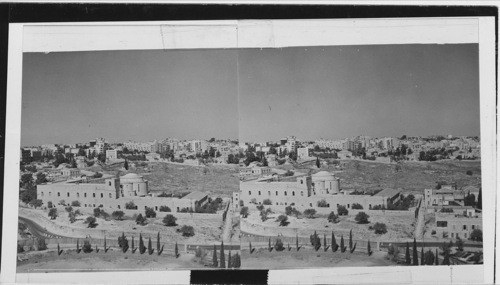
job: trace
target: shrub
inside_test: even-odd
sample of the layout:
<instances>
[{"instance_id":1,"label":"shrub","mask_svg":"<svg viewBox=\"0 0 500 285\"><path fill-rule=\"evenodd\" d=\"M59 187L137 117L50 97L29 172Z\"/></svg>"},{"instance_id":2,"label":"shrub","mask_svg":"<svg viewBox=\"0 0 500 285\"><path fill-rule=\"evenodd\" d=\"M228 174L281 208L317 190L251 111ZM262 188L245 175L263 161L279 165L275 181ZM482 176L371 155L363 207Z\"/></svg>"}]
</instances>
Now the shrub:
<instances>
[{"instance_id":1,"label":"shrub","mask_svg":"<svg viewBox=\"0 0 500 285\"><path fill-rule=\"evenodd\" d=\"M258 205L256 208L260 211L262 211L264 209L264 205Z\"/></svg>"},{"instance_id":2,"label":"shrub","mask_svg":"<svg viewBox=\"0 0 500 285\"><path fill-rule=\"evenodd\" d=\"M263 222L267 220L268 212L263 210L261 210L260 215L261 219Z\"/></svg>"},{"instance_id":3,"label":"shrub","mask_svg":"<svg viewBox=\"0 0 500 285\"><path fill-rule=\"evenodd\" d=\"M70 206L66 206L68 207L65 207L65 210L68 212L72 212L73 210L74 209Z\"/></svg>"},{"instance_id":4,"label":"shrub","mask_svg":"<svg viewBox=\"0 0 500 285\"><path fill-rule=\"evenodd\" d=\"M288 219L289 218L285 215L280 215L277 219L276 221L279 222L279 226L287 226L289 224Z\"/></svg>"},{"instance_id":5,"label":"shrub","mask_svg":"<svg viewBox=\"0 0 500 285\"><path fill-rule=\"evenodd\" d=\"M59 205L66 206L65 200L60 200L59 203Z\"/></svg>"},{"instance_id":6,"label":"shrub","mask_svg":"<svg viewBox=\"0 0 500 285\"><path fill-rule=\"evenodd\" d=\"M29 205L33 206L36 210L37 207L41 207L43 205L43 201L39 199L33 199L35 200L31 200L29 203Z\"/></svg>"},{"instance_id":7,"label":"shrub","mask_svg":"<svg viewBox=\"0 0 500 285\"><path fill-rule=\"evenodd\" d=\"M385 206L383 205L375 205L370 209L373 210L386 210Z\"/></svg>"},{"instance_id":8,"label":"shrub","mask_svg":"<svg viewBox=\"0 0 500 285\"><path fill-rule=\"evenodd\" d=\"M126 203L125 206L126 209L137 209L137 207L134 203L133 201Z\"/></svg>"},{"instance_id":9,"label":"shrub","mask_svg":"<svg viewBox=\"0 0 500 285\"><path fill-rule=\"evenodd\" d=\"M474 229L471 234L470 237L471 240L476 241L483 241L483 235L482 231L478 229Z\"/></svg>"},{"instance_id":10,"label":"shrub","mask_svg":"<svg viewBox=\"0 0 500 285\"><path fill-rule=\"evenodd\" d=\"M118 237L118 241L119 247L124 251L122 252L126 252L129 247L127 238L126 237L123 232L122 235L123 236Z\"/></svg>"},{"instance_id":11,"label":"shrub","mask_svg":"<svg viewBox=\"0 0 500 285\"><path fill-rule=\"evenodd\" d=\"M47 248L46 242L44 238L38 238L37 241L38 251L46 250Z\"/></svg>"},{"instance_id":12,"label":"shrub","mask_svg":"<svg viewBox=\"0 0 500 285\"><path fill-rule=\"evenodd\" d=\"M318 207L327 207L329 206L327 202L325 202L327 201L323 199L317 202L317 204Z\"/></svg>"},{"instance_id":13,"label":"shrub","mask_svg":"<svg viewBox=\"0 0 500 285\"><path fill-rule=\"evenodd\" d=\"M92 247L90 243L90 241L86 240L85 239L84 244L82 248L82 251L85 253L89 253L93 251Z\"/></svg>"},{"instance_id":14,"label":"shrub","mask_svg":"<svg viewBox=\"0 0 500 285\"><path fill-rule=\"evenodd\" d=\"M338 205L337 208L337 212L339 216L346 215L348 215L348 211L346 207L342 205Z\"/></svg>"},{"instance_id":15,"label":"shrub","mask_svg":"<svg viewBox=\"0 0 500 285\"><path fill-rule=\"evenodd\" d=\"M23 246L21 246L18 242L17 247L17 253L21 253L25 251L24 250Z\"/></svg>"},{"instance_id":16,"label":"shrub","mask_svg":"<svg viewBox=\"0 0 500 285\"><path fill-rule=\"evenodd\" d=\"M101 215L101 209L99 208L94 208L93 211L95 217L100 217Z\"/></svg>"},{"instance_id":17,"label":"shrub","mask_svg":"<svg viewBox=\"0 0 500 285\"><path fill-rule=\"evenodd\" d=\"M272 201L270 199L266 199L263 201L263 205L272 205Z\"/></svg>"},{"instance_id":18,"label":"shrub","mask_svg":"<svg viewBox=\"0 0 500 285\"><path fill-rule=\"evenodd\" d=\"M256 198L252 198L250 202L251 203L256 204L257 203Z\"/></svg>"},{"instance_id":19,"label":"shrub","mask_svg":"<svg viewBox=\"0 0 500 285\"><path fill-rule=\"evenodd\" d=\"M369 216L370 215L368 215L364 212L360 212L356 215L355 220L358 224L365 224L369 223L369 219L368 221Z\"/></svg>"},{"instance_id":20,"label":"shrub","mask_svg":"<svg viewBox=\"0 0 500 285\"><path fill-rule=\"evenodd\" d=\"M374 224L373 228L376 234L383 234L387 233L387 228L385 224L383 223L378 223L378 222Z\"/></svg>"},{"instance_id":21,"label":"shrub","mask_svg":"<svg viewBox=\"0 0 500 285\"><path fill-rule=\"evenodd\" d=\"M146 207L145 212L146 219L147 218L154 218L156 217L156 213L153 208Z\"/></svg>"},{"instance_id":22,"label":"shrub","mask_svg":"<svg viewBox=\"0 0 500 285\"><path fill-rule=\"evenodd\" d=\"M68 216L70 223L74 223L76 220L76 214L74 212L70 212L69 211Z\"/></svg>"},{"instance_id":23,"label":"shrub","mask_svg":"<svg viewBox=\"0 0 500 285\"><path fill-rule=\"evenodd\" d=\"M338 223L339 221L339 217L332 211L328 216L328 222L334 223Z\"/></svg>"},{"instance_id":24,"label":"shrub","mask_svg":"<svg viewBox=\"0 0 500 285\"><path fill-rule=\"evenodd\" d=\"M321 241L315 230L314 235L310 235L310 240L311 244L314 248L317 251L321 246Z\"/></svg>"},{"instance_id":25,"label":"shrub","mask_svg":"<svg viewBox=\"0 0 500 285\"><path fill-rule=\"evenodd\" d=\"M96 218L92 216L88 216L90 217L87 217L86 222L88 224L88 228L95 228L97 226L96 222Z\"/></svg>"},{"instance_id":26,"label":"shrub","mask_svg":"<svg viewBox=\"0 0 500 285\"><path fill-rule=\"evenodd\" d=\"M58 215L57 210L56 208L51 208L49 211L48 215L51 219L52 220L56 219Z\"/></svg>"},{"instance_id":27,"label":"shrub","mask_svg":"<svg viewBox=\"0 0 500 285\"><path fill-rule=\"evenodd\" d=\"M451 208L441 208L440 212L447 213L452 213L455 211Z\"/></svg>"},{"instance_id":28,"label":"shrub","mask_svg":"<svg viewBox=\"0 0 500 285\"><path fill-rule=\"evenodd\" d=\"M281 239L278 238L275 243L274 245L274 249L277 251L283 251L285 249L283 245L283 241L282 243Z\"/></svg>"},{"instance_id":29,"label":"shrub","mask_svg":"<svg viewBox=\"0 0 500 285\"><path fill-rule=\"evenodd\" d=\"M136 218L135 222L137 223L135 224L144 225L145 225L147 221L147 219L141 214L139 214Z\"/></svg>"},{"instance_id":30,"label":"shrub","mask_svg":"<svg viewBox=\"0 0 500 285\"><path fill-rule=\"evenodd\" d=\"M48 209L49 208L52 208L53 206L53 204L50 200L47 204Z\"/></svg>"},{"instance_id":31,"label":"shrub","mask_svg":"<svg viewBox=\"0 0 500 285\"><path fill-rule=\"evenodd\" d=\"M112 217L117 220L122 220L124 216L124 212L120 210L119 210L112 212Z\"/></svg>"},{"instance_id":32,"label":"shrub","mask_svg":"<svg viewBox=\"0 0 500 285\"><path fill-rule=\"evenodd\" d=\"M177 218L174 216L170 214L168 214L164 217L163 222L165 226L176 226L176 222Z\"/></svg>"},{"instance_id":33,"label":"shrub","mask_svg":"<svg viewBox=\"0 0 500 285\"><path fill-rule=\"evenodd\" d=\"M180 232L183 234L181 235L187 237L194 236L194 228L191 226L184 225L180 230Z\"/></svg>"},{"instance_id":34,"label":"shrub","mask_svg":"<svg viewBox=\"0 0 500 285\"><path fill-rule=\"evenodd\" d=\"M248 207L244 206L246 207L242 207L240 210L240 214L242 217L243 218L247 218L249 214L249 210Z\"/></svg>"},{"instance_id":35,"label":"shrub","mask_svg":"<svg viewBox=\"0 0 500 285\"><path fill-rule=\"evenodd\" d=\"M162 212L171 212L171 209L167 206L160 206L159 211Z\"/></svg>"},{"instance_id":36,"label":"shrub","mask_svg":"<svg viewBox=\"0 0 500 285\"><path fill-rule=\"evenodd\" d=\"M185 213L189 213L194 211L191 209L192 208L187 207L180 209L180 211L178 212Z\"/></svg>"},{"instance_id":37,"label":"shrub","mask_svg":"<svg viewBox=\"0 0 500 285\"><path fill-rule=\"evenodd\" d=\"M316 210L314 209L307 209L304 211L304 215L307 217L305 218L314 218L316 214Z\"/></svg>"},{"instance_id":38,"label":"shrub","mask_svg":"<svg viewBox=\"0 0 500 285\"><path fill-rule=\"evenodd\" d=\"M287 206L285 209L285 211L286 215L291 216L292 216L292 215L297 217L298 216L301 214L297 209L291 206Z\"/></svg>"},{"instance_id":39,"label":"shrub","mask_svg":"<svg viewBox=\"0 0 500 285\"><path fill-rule=\"evenodd\" d=\"M363 206L362 205L358 203L353 203L351 208L354 209L363 209Z\"/></svg>"},{"instance_id":40,"label":"shrub","mask_svg":"<svg viewBox=\"0 0 500 285\"><path fill-rule=\"evenodd\" d=\"M473 172L470 170L469 170L465 173L468 175L473 175Z\"/></svg>"},{"instance_id":41,"label":"shrub","mask_svg":"<svg viewBox=\"0 0 500 285\"><path fill-rule=\"evenodd\" d=\"M81 205L79 201L72 201L71 204L71 206L76 207L80 207Z\"/></svg>"}]
</instances>

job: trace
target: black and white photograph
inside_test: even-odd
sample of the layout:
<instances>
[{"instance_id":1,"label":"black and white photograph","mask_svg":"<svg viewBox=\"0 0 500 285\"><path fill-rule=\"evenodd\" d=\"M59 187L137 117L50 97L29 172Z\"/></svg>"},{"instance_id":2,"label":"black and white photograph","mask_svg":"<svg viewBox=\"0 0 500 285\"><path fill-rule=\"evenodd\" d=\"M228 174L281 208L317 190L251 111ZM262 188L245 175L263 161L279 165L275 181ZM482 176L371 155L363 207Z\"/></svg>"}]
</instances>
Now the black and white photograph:
<instances>
[{"instance_id":1,"label":"black and white photograph","mask_svg":"<svg viewBox=\"0 0 500 285\"><path fill-rule=\"evenodd\" d=\"M18 272L89 270L158 270L188 268L231 268L240 266L238 214L234 217L232 197L238 190L238 119L235 50L205 50L173 51L126 51L43 53L25 53L23 57L23 106L22 110L19 209Z\"/></svg>"},{"instance_id":2,"label":"black and white photograph","mask_svg":"<svg viewBox=\"0 0 500 285\"><path fill-rule=\"evenodd\" d=\"M256 17L260 7L226 6L220 16L198 16L203 7L209 11L222 6L155 6L169 15L163 18L143 7L135 19L131 14L139 5L120 11L128 16L120 21L113 17L50 21L51 17L35 22L12 13L19 20L9 25L8 75L5 144L5 179L3 197L2 282L47 283L94 282L190 284L200 272L235 275L264 272L267 284L384 283L485 283L494 282L497 203L496 184L495 29L495 17L469 16L386 16L382 13L360 17L322 14L312 19L302 15L290 5ZM97 5L82 13L104 12ZM348 14L350 7L337 7Z\"/></svg>"},{"instance_id":3,"label":"black and white photograph","mask_svg":"<svg viewBox=\"0 0 500 285\"><path fill-rule=\"evenodd\" d=\"M278 268L482 264L481 143L480 138L478 44L456 45L377 45L243 50L239 52L239 73L240 139L246 158L240 172L240 205L243 257L246 266L253 268Z\"/></svg>"}]
</instances>

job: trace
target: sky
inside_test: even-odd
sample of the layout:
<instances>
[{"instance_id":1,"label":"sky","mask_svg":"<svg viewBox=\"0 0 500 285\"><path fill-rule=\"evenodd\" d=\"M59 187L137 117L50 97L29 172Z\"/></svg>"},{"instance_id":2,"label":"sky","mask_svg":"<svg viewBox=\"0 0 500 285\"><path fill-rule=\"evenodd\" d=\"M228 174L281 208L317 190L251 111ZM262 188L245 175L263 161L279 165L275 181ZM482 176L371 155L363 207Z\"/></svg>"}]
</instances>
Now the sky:
<instances>
[{"instance_id":1,"label":"sky","mask_svg":"<svg viewBox=\"0 0 500 285\"><path fill-rule=\"evenodd\" d=\"M446 135L446 134L480 136L478 48L477 44L448 45L386 45L290 48L276 49L250 49L239 53L239 81L240 139L244 141L274 141L294 134L299 140L334 139L363 135L375 137L408 135L413 136Z\"/></svg>"},{"instance_id":2,"label":"sky","mask_svg":"<svg viewBox=\"0 0 500 285\"><path fill-rule=\"evenodd\" d=\"M86 142L101 136L111 142L118 142L131 140L142 141L172 137L183 139L238 138L238 123L236 50L197 50L185 51L171 50L169 51L118 51L51 53L25 53L23 59L23 77L21 142L22 146L56 143L69 143Z\"/></svg>"},{"instance_id":3,"label":"sky","mask_svg":"<svg viewBox=\"0 0 500 285\"><path fill-rule=\"evenodd\" d=\"M181 139L238 138L242 141L263 142L294 135L300 140L314 140L320 138L340 138L362 135L375 137L408 135L413 136L445 134L479 136L479 77L477 44L443 45L418 45L300 47L276 49L133 51L80 52L56 53L26 53L23 58L22 145L85 142L101 136L112 142L132 140L143 141L173 137Z\"/></svg>"}]
</instances>

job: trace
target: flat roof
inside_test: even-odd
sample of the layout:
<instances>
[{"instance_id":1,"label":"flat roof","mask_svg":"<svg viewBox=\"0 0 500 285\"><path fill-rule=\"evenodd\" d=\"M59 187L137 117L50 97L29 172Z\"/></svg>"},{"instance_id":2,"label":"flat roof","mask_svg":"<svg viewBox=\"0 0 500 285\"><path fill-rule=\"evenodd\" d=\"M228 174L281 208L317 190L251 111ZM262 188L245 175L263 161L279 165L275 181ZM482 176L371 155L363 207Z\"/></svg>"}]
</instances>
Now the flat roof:
<instances>
[{"instance_id":1,"label":"flat roof","mask_svg":"<svg viewBox=\"0 0 500 285\"><path fill-rule=\"evenodd\" d=\"M209 195L203 192L198 191L194 191L183 197L181 198L184 199L200 200L207 196Z\"/></svg>"},{"instance_id":2,"label":"flat roof","mask_svg":"<svg viewBox=\"0 0 500 285\"><path fill-rule=\"evenodd\" d=\"M386 188L372 196L394 197L392 196L394 196L400 193L401 193L401 191L400 189Z\"/></svg>"}]
</instances>

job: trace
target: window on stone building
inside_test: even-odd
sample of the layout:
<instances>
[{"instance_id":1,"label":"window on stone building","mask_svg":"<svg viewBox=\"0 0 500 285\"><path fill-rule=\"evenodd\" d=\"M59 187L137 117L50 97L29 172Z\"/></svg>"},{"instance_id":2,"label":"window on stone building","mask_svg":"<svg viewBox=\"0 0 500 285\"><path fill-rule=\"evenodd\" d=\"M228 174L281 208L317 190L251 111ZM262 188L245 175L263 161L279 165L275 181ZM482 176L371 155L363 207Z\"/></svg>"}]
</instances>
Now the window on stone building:
<instances>
[{"instance_id":1,"label":"window on stone building","mask_svg":"<svg viewBox=\"0 0 500 285\"><path fill-rule=\"evenodd\" d=\"M287 192L285 191L284 190L284 195L287 196Z\"/></svg>"},{"instance_id":2,"label":"window on stone building","mask_svg":"<svg viewBox=\"0 0 500 285\"><path fill-rule=\"evenodd\" d=\"M112 198L112 193L109 193L109 198Z\"/></svg>"},{"instance_id":3,"label":"window on stone building","mask_svg":"<svg viewBox=\"0 0 500 285\"><path fill-rule=\"evenodd\" d=\"M303 180L301 178L300 182L301 180L301 184L303 184Z\"/></svg>"},{"instance_id":4,"label":"window on stone building","mask_svg":"<svg viewBox=\"0 0 500 285\"><path fill-rule=\"evenodd\" d=\"M475 229L475 225L472 225L471 228L473 231Z\"/></svg>"},{"instance_id":5,"label":"window on stone building","mask_svg":"<svg viewBox=\"0 0 500 285\"><path fill-rule=\"evenodd\" d=\"M45 193L41 192L41 196L44 196L44 194Z\"/></svg>"},{"instance_id":6,"label":"window on stone building","mask_svg":"<svg viewBox=\"0 0 500 285\"><path fill-rule=\"evenodd\" d=\"M87 193L84 193L84 197L87 197Z\"/></svg>"},{"instance_id":7,"label":"window on stone building","mask_svg":"<svg viewBox=\"0 0 500 285\"><path fill-rule=\"evenodd\" d=\"M276 196L278 196L278 191L276 191Z\"/></svg>"},{"instance_id":8,"label":"window on stone building","mask_svg":"<svg viewBox=\"0 0 500 285\"><path fill-rule=\"evenodd\" d=\"M295 196L295 193L296 192L292 191L292 196Z\"/></svg>"},{"instance_id":9,"label":"window on stone building","mask_svg":"<svg viewBox=\"0 0 500 285\"><path fill-rule=\"evenodd\" d=\"M71 193L67 192L67 197L70 197L70 194Z\"/></svg>"},{"instance_id":10,"label":"window on stone building","mask_svg":"<svg viewBox=\"0 0 500 285\"><path fill-rule=\"evenodd\" d=\"M258 195L260 196L261 195L261 191L258 191Z\"/></svg>"},{"instance_id":11,"label":"window on stone building","mask_svg":"<svg viewBox=\"0 0 500 285\"><path fill-rule=\"evenodd\" d=\"M95 192L94 194L93 192L93 198L97 197L96 196Z\"/></svg>"},{"instance_id":12,"label":"window on stone building","mask_svg":"<svg viewBox=\"0 0 500 285\"><path fill-rule=\"evenodd\" d=\"M451 233L451 237L454 238L454 233Z\"/></svg>"},{"instance_id":13,"label":"window on stone building","mask_svg":"<svg viewBox=\"0 0 500 285\"><path fill-rule=\"evenodd\" d=\"M251 195L251 191L249 191L249 195Z\"/></svg>"},{"instance_id":14,"label":"window on stone building","mask_svg":"<svg viewBox=\"0 0 500 285\"><path fill-rule=\"evenodd\" d=\"M51 192L49 192L49 196L51 196Z\"/></svg>"},{"instance_id":15,"label":"window on stone building","mask_svg":"<svg viewBox=\"0 0 500 285\"><path fill-rule=\"evenodd\" d=\"M119 205L117 205L117 208L120 209L122 207Z\"/></svg>"},{"instance_id":16,"label":"window on stone building","mask_svg":"<svg viewBox=\"0 0 500 285\"><path fill-rule=\"evenodd\" d=\"M101 193L101 198L103 198L103 193Z\"/></svg>"},{"instance_id":17,"label":"window on stone building","mask_svg":"<svg viewBox=\"0 0 500 285\"><path fill-rule=\"evenodd\" d=\"M84 204L84 207L87 207L87 204Z\"/></svg>"},{"instance_id":18,"label":"window on stone building","mask_svg":"<svg viewBox=\"0 0 500 285\"><path fill-rule=\"evenodd\" d=\"M60 192L59 193L58 191L57 196L60 197Z\"/></svg>"},{"instance_id":19,"label":"window on stone building","mask_svg":"<svg viewBox=\"0 0 500 285\"><path fill-rule=\"evenodd\" d=\"M311 208L313 206L311 202L310 205Z\"/></svg>"},{"instance_id":20,"label":"window on stone building","mask_svg":"<svg viewBox=\"0 0 500 285\"><path fill-rule=\"evenodd\" d=\"M467 233L464 233L464 238L467 238Z\"/></svg>"},{"instance_id":21,"label":"window on stone building","mask_svg":"<svg viewBox=\"0 0 500 285\"><path fill-rule=\"evenodd\" d=\"M437 227L447 227L447 221L437 221L436 223Z\"/></svg>"},{"instance_id":22,"label":"window on stone building","mask_svg":"<svg viewBox=\"0 0 500 285\"><path fill-rule=\"evenodd\" d=\"M268 193L269 197L271 194L271 192L269 190Z\"/></svg>"},{"instance_id":23,"label":"window on stone building","mask_svg":"<svg viewBox=\"0 0 500 285\"><path fill-rule=\"evenodd\" d=\"M110 187L112 183L111 182L111 181L108 182L109 184Z\"/></svg>"},{"instance_id":24,"label":"window on stone building","mask_svg":"<svg viewBox=\"0 0 500 285\"><path fill-rule=\"evenodd\" d=\"M347 204L347 208L350 208L350 204Z\"/></svg>"},{"instance_id":25,"label":"window on stone building","mask_svg":"<svg viewBox=\"0 0 500 285\"><path fill-rule=\"evenodd\" d=\"M467 230L467 225L463 225L463 230Z\"/></svg>"},{"instance_id":26,"label":"window on stone building","mask_svg":"<svg viewBox=\"0 0 500 285\"><path fill-rule=\"evenodd\" d=\"M304 193L305 192L301 191L301 196L304 196Z\"/></svg>"}]
</instances>

